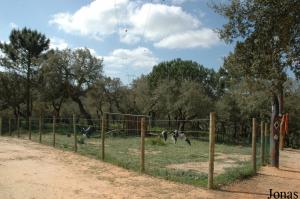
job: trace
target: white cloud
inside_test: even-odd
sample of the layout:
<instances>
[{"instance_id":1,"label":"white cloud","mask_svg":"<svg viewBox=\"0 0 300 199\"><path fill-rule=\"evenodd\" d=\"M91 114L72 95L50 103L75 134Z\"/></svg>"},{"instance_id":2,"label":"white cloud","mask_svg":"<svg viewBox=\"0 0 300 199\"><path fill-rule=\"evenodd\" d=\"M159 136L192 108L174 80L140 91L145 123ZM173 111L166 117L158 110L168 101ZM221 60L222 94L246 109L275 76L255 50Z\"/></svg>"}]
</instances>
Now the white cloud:
<instances>
[{"instance_id":1,"label":"white cloud","mask_svg":"<svg viewBox=\"0 0 300 199\"><path fill-rule=\"evenodd\" d=\"M193 31L188 31L181 33L169 36L154 44L156 47L163 48L175 49L178 48L194 48L199 47L208 48L218 43L219 41L218 35L213 30L206 28L204 28L199 30Z\"/></svg>"},{"instance_id":2,"label":"white cloud","mask_svg":"<svg viewBox=\"0 0 300 199\"><path fill-rule=\"evenodd\" d=\"M107 56L103 56L104 62L104 70L105 74L112 77L116 77L121 78L122 82L126 84L130 83L134 79L142 74L149 73L152 69L153 66L157 64L159 60L153 54L148 48L143 47L139 47L134 49L116 49Z\"/></svg>"},{"instance_id":3,"label":"white cloud","mask_svg":"<svg viewBox=\"0 0 300 199\"><path fill-rule=\"evenodd\" d=\"M50 38L50 49L57 49L62 50L66 48L68 48L68 43L64 40L60 38L54 37L52 38Z\"/></svg>"},{"instance_id":4,"label":"white cloud","mask_svg":"<svg viewBox=\"0 0 300 199\"><path fill-rule=\"evenodd\" d=\"M78 47L74 48L75 50L78 49L88 49L90 52L92 56L98 57L98 55L96 51L94 49L86 47Z\"/></svg>"},{"instance_id":5,"label":"white cloud","mask_svg":"<svg viewBox=\"0 0 300 199\"><path fill-rule=\"evenodd\" d=\"M187 2L192 2L196 0L152 0L153 3L170 4L178 5L183 4Z\"/></svg>"},{"instance_id":6,"label":"white cloud","mask_svg":"<svg viewBox=\"0 0 300 199\"><path fill-rule=\"evenodd\" d=\"M50 21L50 24L54 24L58 26L58 28L63 30L68 33L75 33L86 36L90 35L95 38L99 39L103 39L104 36L112 34L116 32L116 28L122 18L118 19L123 15L124 11L126 14L126 7L129 0L119 0L113 1L95 0L88 5L82 7L77 11L73 14L67 13L59 13L54 15Z\"/></svg>"},{"instance_id":7,"label":"white cloud","mask_svg":"<svg viewBox=\"0 0 300 199\"><path fill-rule=\"evenodd\" d=\"M131 50L129 49L116 49L107 56L103 56L104 62L104 67L108 69L123 69L126 67L130 67L134 70L135 69L152 69L152 67L158 63L158 60L148 48L143 47L139 47Z\"/></svg>"},{"instance_id":8,"label":"white cloud","mask_svg":"<svg viewBox=\"0 0 300 199\"><path fill-rule=\"evenodd\" d=\"M162 4L144 4L142 7L134 11L129 17L129 21L132 27L128 29L128 34L138 34L152 41L156 41L170 35L187 30L197 29L201 24L199 20L188 13L184 12L181 7L164 5Z\"/></svg>"},{"instance_id":9,"label":"white cloud","mask_svg":"<svg viewBox=\"0 0 300 199\"><path fill-rule=\"evenodd\" d=\"M54 15L50 21L50 24L57 25L59 29L63 30L68 33L78 34L95 38L101 40L110 35L114 34L118 34L121 42L128 44L136 44L143 40L154 43L154 46L160 48L184 48L209 47L217 43L216 34L210 34L212 30L202 25L199 18L185 11L178 5L190 0L174 0L170 1L178 6L161 3L143 3L143 1L121 0L110 1L96 0L82 7L74 13L59 13ZM187 38L192 35L192 39ZM187 44L179 42L188 42ZM195 38L194 42L190 41Z\"/></svg>"}]
</instances>

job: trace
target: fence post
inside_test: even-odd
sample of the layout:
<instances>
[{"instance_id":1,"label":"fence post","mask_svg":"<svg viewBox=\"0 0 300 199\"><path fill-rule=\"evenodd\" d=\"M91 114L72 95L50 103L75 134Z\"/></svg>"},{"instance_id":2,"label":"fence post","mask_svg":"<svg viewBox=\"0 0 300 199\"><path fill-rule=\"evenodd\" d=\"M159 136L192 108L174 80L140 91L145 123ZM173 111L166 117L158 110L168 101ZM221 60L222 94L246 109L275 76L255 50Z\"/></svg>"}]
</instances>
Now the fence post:
<instances>
[{"instance_id":1,"label":"fence post","mask_svg":"<svg viewBox=\"0 0 300 199\"><path fill-rule=\"evenodd\" d=\"M213 189L213 182L214 164L214 159L215 147L215 143L216 125L216 114L215 112L211 112L210 115L209 133L209 163L208 180L208 189Z\"/></svg>"},{"instance_id":2,"label":"fence post","mask_svg":"<svg viewBox=\"0 0 300 199\"><path fill-rule=\"evenodd\" d=\"M103 114L101 120L101 157L103 161L105 158L105 137L106 123L105 116L106 118L105 114Z\"/></svg>"},{"instance_id":3,"label":"fence post","mask_svg":"<svg viewBox=\"0 0 300 199\"><path fill-rule=\"evenodd\" d=\"M140 172L142 172L142 174L145 170L145 119L143 116L141 119L141 148L140 146L141 154L141 159L140 162L141 160L140 164L141 162L140 168Z\"/></svg>"},{"instance_id":4,"label":"fence post","mask_svg":"<svg viewBox=\"0 0 300 199\"><path fill-rule=\"evenodd\" d=\"M39 118L39 143L43 142L42 141L42 117L40 113Z\"/></svg>"},{"instance_id":5,"label":"fence post","mask_svg":"<svg viewBox=\"0 0 300 199\"><path fill-rule=\"evenodd\" d=\"M55 124L56 120L55 116L53 116L53 147L55 147Z\"/></svg>"},{"instance_id":6,"label":"fence post","mask_svg":"<svg viewBox=\"0 0 300 199\"><path fill-rule=\"evenodd\" d=\"M31 140L31 118L30 116L28 120L29 120L28 126L29 128L29 133L28 131L29 135L28 133L29 138L28 136L29 140Z\"/></svg>"},{"instance_id":7,"label":"fence post","mask_svg":"<svg viewBox=\"0 0 300 199\"><path fill-rule=\"evenodd\" d=\"M73 116L73 126L74 140L74 151L77 152L77 139L76 124L76 117L74 113Z\"/></svg>"},{"instance_id":8,"label":"fence post","mask_svg":"<svg viewBox=\"0 0 300 199\"><path fill-rule=\"evenodd\" d=\"M20 135L20 117L18 114L17 123L17 136L19 139Z\"/></svg>"},{"instance_id":9,"label":"fence post","mask_svg":"<svg viewBox=\"0 0 300 199\"><path fill-rule=\"evenodd\" d=\"M264 165L265 159L265 150L264 152L265 146L264 131L265 130L264 127L265 129L264 124L265 124L262 120L261 123L261 144L260 148L261 156L261 164Z\"/></svg>"},{"instance_id":10,"label":"fence post","mask_svg":"<svg viewBox=\"0 0 300 199\"><path fill-rule=\"evenodd\" d=\"M265 139L265 150L264 148L265 152L265 155L268 157L269 153L268 155L269 140L269 129L268 131L269 127L269 125L266 121L265 126L265 131L264 129L265 133L264 131L265 135L264 133ZM268 159L269 158L265 158L265 163L268 163Z\"/></svg>"},{"instance_id":11,"label":"fence post","mask_svg":"<svg viewBox=\"0 0 300 199\"><path fill-rule=\"evenodd\" d=\"M9 117L9 122L8 126L9 124L8 128L10 129L8 129L9 133L9 136L12 136L11 125L11 117Z\"/></svg>"},{"instance_id":12,"label":"fence post","mask_svg":"<svg viewBox=\"0 0 300 199\"><path fill-rule=\"evenodd\" d=\"M0 136L2 136L2 117L0 117Z\"/></svg>"},{"instance_id":13,"label":"fence post","mask_svg":"<svg viewBox=\"0 0 300 199\"><path fill-rule=\"evenodd\" d=\"M256 119L254 118L252 118L252 160L253 166L253 170L256 174Z\"/></svg>"}]
</instances>

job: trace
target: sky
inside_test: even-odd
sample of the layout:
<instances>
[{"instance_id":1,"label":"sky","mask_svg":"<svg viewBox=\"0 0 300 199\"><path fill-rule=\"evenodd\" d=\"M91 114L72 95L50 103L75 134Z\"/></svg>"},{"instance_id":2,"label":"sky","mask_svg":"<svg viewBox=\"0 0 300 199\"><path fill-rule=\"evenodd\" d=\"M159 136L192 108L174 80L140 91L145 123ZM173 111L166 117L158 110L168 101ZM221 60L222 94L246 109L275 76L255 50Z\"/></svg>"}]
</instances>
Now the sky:
<instances>
[{"instance_id":1,"label":"sky","mask_svg":"<svg viewBox=\"0 0 300 199\"><path fill-rule=\"evenodd\" d=\"M50 47L59 49L70 48L75 49L84 47L89 48L92 54L104 60L104 75L120 78L125 85L142 74L150 73L153 67L160 62L180 58L184 60L192 60L209 68L217 69L223 64L223 59L233 48L233 44L229 45L220 40L215 30L226 23L226 19L215 13L209 6L210 0L1 0L0 7L0 41L7 42L10 33L13 28L21 28L26 27L37 30L47 36L51 40Z\"/></svg>"}]
</instances>

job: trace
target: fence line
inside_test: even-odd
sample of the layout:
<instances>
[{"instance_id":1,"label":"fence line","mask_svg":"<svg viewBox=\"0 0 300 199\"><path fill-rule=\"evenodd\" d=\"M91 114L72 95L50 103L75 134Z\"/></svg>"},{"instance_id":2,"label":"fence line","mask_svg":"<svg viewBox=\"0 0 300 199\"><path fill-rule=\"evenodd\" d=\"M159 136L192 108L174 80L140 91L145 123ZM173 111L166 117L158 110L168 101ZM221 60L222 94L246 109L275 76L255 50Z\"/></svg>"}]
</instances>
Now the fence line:
<instances>
[{"instance_id":1,"label":"fence line","mask_svg":"<svg viewBox=\"0 0 300 199\"><path fill-rule=\"evenodd\" d=\"M172 143L162 139L161 129L147 129L152 124L148 119L139 115L134 115L135 119L125 120L118 119L124 115L113 114L117 118L111 118L106 113L99 119L92 120L96 122L91 126L80 122L74 113L72 117L69 122L63 121L59 118L54 117L50 118L43 118L39 115L38 119L30 116L28 126L27 121L18 116L15 120L10 117L6 118L5 123L3 117L0 117L0 135L5 135L4 126L8 124L8 135L12 136L13 132L17 132L17 138L24 137L24 131L27 128L28 139L42 143L49 142L54 147L64 147L68 148L70 143L72 149L76 152L95 155L103 160L108 161L114 160L123 154L127 155L125 159L120 159L127 162L124 167L129 168L135 168L135 163L131 163L137 159L138 169L142 172L158 173L172 179L172 175L184 175L181 173L176 173L174 169L168 170L168 166L172 166L173 159L168 159L161 153L160 149L168 150L167 145ZM185 134L185 144L180 145L181 149L176 148L171 145L170 150L176 150L178 154L183 150L182 154L174 155L175 160L179 156L186 157L185 153L192 150L187 143L191 144L190 140L192 140L192 145L197 143L200 134L207 136L208 145L207 143L208 151L208 169L206 165L208 173L206 182L209 189L213 189L215 186L214 182L216 177L214 176L215 164L216 147L215 143L221 140L224 135L230 136L230 128L226 126L226 130L223 131L217 120L216 113L210 113L210 119L198 119L186 121L186 129L179 132ZM256 156L256 142L260 140L260 160L262 165L266 162L265 153L267 149L268 131L269 127L268 123L261 121L260 128L260 139L257 139L257 127L256 119L252 117L252 157L251 162L253 171L256 172L257 167ZM81 127L93 127L95 134L100 136L92 140L85 139L86 134L81 130L80 134L77 130ZM123 148L118 151L115 147L123 144L126 142L132 142L127 148ZM201 123L197 126L190 125L195 121L208 122L210 124ZM137 149L137 153L131 144L135 145L138 140ZM159 162L154 162L155 161L165 161L162 169ZM169 122L169 120L157 120L156 123L163 122ZM150 165L146 164L148 159L152 161ZM173 140L175 135L169 134ZM202 157L199 153L195 158ZM151 132L160 132L152 135ZM68 140L73 134L74 138ZM126 116L134 116L129 114L125 114ZM150 128L156 128L155 125ZM199 165L201 161L197 160ZM131 123L123 124L130 121ZM166 148L158 148L161 146ZM219 133L224 131L224 134ZM117 126L120 124L124 126ZM120 138L123 139L121 143Z\"/></svg>"}]
</instances>

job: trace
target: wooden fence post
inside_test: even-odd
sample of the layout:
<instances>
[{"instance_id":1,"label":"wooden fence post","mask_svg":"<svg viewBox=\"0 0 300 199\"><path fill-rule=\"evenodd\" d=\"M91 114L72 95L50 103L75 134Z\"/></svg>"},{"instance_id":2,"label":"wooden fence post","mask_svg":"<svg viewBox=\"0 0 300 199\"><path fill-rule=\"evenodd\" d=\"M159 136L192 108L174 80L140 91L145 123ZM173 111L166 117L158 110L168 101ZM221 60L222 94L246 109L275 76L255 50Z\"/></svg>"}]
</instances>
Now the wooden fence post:
<instances>
[{"instance_id":1,"label":"wooden fence post","mask_svg":"<svg viewBox=\"0 0 300 199\"><path fill-rule=\"evenodd\" d=\"M2 117L0 117L0 136L2 136Z\"/></svg>"},{"instance_id":2,"label":"wooden fence post","mask_svg":"<svg viewBox=\"0 0 300 199\"><path fill-rule=\"evenodd\" d=\"M265 131L264 129L265 133L264 135L265 137L265 150L264 148L265 152L265 155L268 157L269 157L269 154L266 152L268 152L269 142L269 124L267 123L265 123ZM265 158L265 163L268 163L268 160L269 158Z\"/></svg>"},{"instance_id":3,"label":"wooden fence post","mask_svg":"<svg viewBox=\"0 0 300 199\"><path fill-rule=\"evenodd\" d=\"M9 127L8 125L9 136L12 136L11 125L11 117L9 117L9 125L8 123Z\"/></svg>"},{"instance_id":4,"label":"wooden fence post","mask_svg":"<svg viewBox=\"0 0 300 199\"><path fill-rule=\"evenodd\" d=\"M141 119L141 147L140 145L141 154L140 165L141 163L140 168L140 172L142 172L142 174L145 170L145 126L146 128L145 123L145 119L143 116Z\"/></svg>"},{"instance_id":5,"label":"wooden fence post","mask_svg":"<svg viewBox=\"0 0 300 199\"><path fill-rule=\"evenodd\" d=\"M214 159L215 147L215 143L216 125L216 114L215 112L211 112L210 115L209 133L209 160L208 183L208 189L213 189L213 182L214 164Z\"/></svg>"},{"instance_id":6,"label":"wooden fence post","mask_svg":"<svg viewBox=\"0 0 300 199\"><path fill-rule=\"evenodd\" d=\"M105 137L106 123L105 114L103 114L101 120L101 157L103 161L105 158Z\"/></svg>"},{"instance_id":7,"label":"wooden fence post","mask_svg":"<svg viewBox=\"0 0 300 199\"><path fill-rule=\"evenodd\" d=\"M28 136L29 140L31 140L31 117L28 118L29 122L28 125L29 129Z\"/></svg>"},{"instance_id":8,"label":"wooden fence post","mask_svg":"<svg viewBox=\"0 0 300 199\"><path fill-rule=\"evenodd\" d=\"M20 135L20 117L18 114L17 123L17 136L19 139Z\"/></svg>"},{"instance_id":9,"label":"wooden fence post","mask_svg":"<svg viewBox=\"0 0 300 199\"><path fill-rule=\"evenodd\" d=\"M74 140L74 151L77 152L77 139L76 124L76 117L74 113L73 116L73 126Z\"/></svg>"},{"instance_id":10,"label":"wooden fence post","mask_svg":"<svg viewBox=\"0 0 300 199\"><path fill-rule=\"evenodd\" d=\"M261 156L261 164L264 165L265 159L265 149L264 151L265 147L265 141L264 137L265 138L264 136L265 132L264 134L265 126L264 128L265 124L262 120L261 122L261 144L260 148Z\"/></svg>"},{"instance_id":11,"label":"wooden fence post","mask_svg":"<svg viewBox=\"0 0 300 199\"><path fill-rule=\"evenodd\" d=\"M55 147L55 126L56 120L55 116L53 116L53 147Z\"/></svg>"},{"instance_id":12,"label":"wooden fence post","mask_svg":"<svg viewBox=\"0 0 300 199\"><path fill-rule=\"evenodd\" d=\"M42 117L40 114L39 119L39 143L43 142L42 141Z\"/></svg>"},{"instance_id":13,"label":"wooden fence post","mask_svg":"<svg viewBox=\"0 0 300 199\"><path fill-rule=\"evenodd\" d=\"M256 174L256 119L254 118L252 118L252 160L253 166L253 170Z\"/></svg>"}]
</instances>

